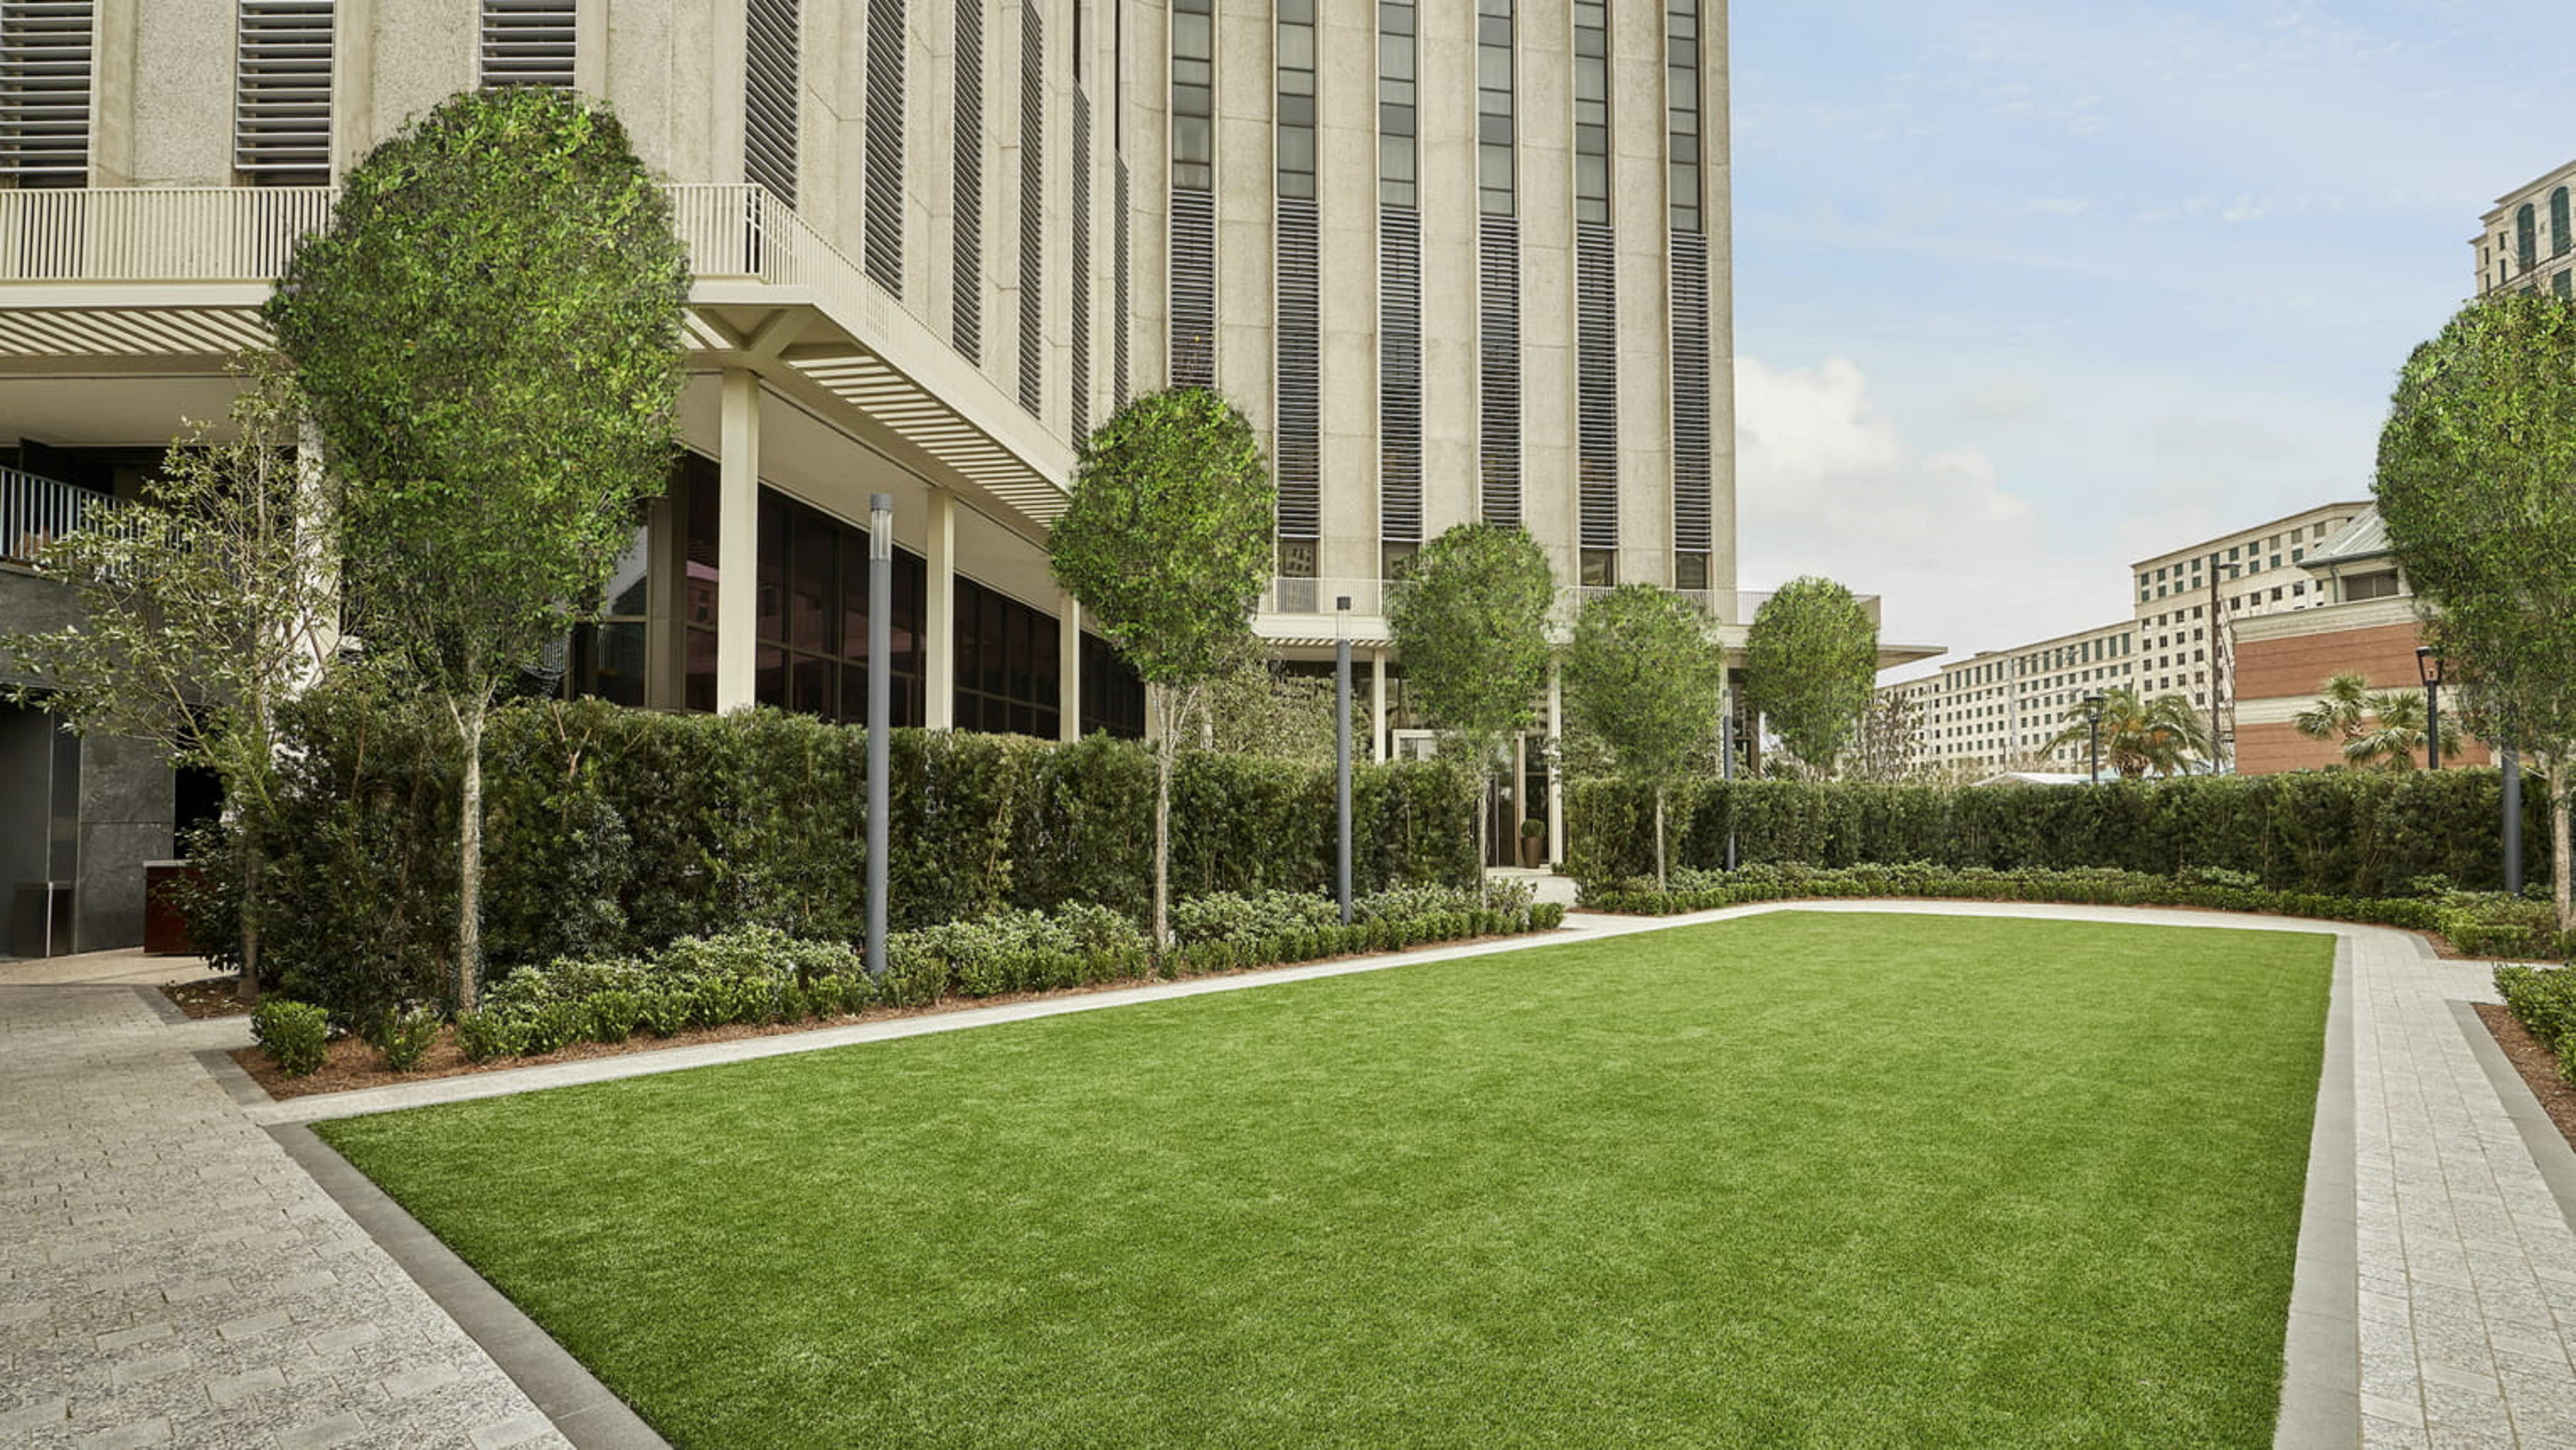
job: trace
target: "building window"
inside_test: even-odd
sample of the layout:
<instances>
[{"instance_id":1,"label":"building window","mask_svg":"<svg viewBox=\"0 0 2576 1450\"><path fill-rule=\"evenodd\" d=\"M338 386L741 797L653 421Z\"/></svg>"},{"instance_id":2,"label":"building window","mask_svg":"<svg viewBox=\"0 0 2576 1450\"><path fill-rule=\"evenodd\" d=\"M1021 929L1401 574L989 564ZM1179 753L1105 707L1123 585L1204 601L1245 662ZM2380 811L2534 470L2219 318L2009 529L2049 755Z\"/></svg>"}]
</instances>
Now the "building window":
<instances>
[{"instance_id":1,"label":"building window","mask_svg":"<svg viewBox=\"0 0 2576 1450\"><path fill-rule=\"evenodd\" d=\"M2576 236L2571 236L2569 187L2559 186L2552 190L2549 200L2549 209L2551 232L2551 256L2556 257L2566 256L2576 244Z\"/></svg>"},{"instance_id":2,"label":"building window","mask_svg":"<svg viewBox=\"0 0 2576 1450\"><path fill-rule=\"evenodd\" d=\"M565 679L567 697L593 697L631 708L647 704L647 684L650 530L639 526L612 571L601 616L574 628Z\"/></svg>"},{"instance_id":3,"label":"building window","mask_svg":"<svg viewBox=\"0 0 2576 1450\"><path fill-rule=\"evenodd\" d=\"M1091 306L1094 281L1091 269L1091 187L1092 175L1090 106L1087 92L1077 84L1074 93L1072 179L1071 260L1068 287L1070 295L1070 443L1078 452L1091 432Z\"/></svg>"},{"instance_id":4,"label":"building window","mask_svg":"<svg viewBox=\"0 0 2576 1450\"><path fill-rule=\"evenodd\" d=\"M88 180L94 35L92 0L0 0L0 178L20 188L79 188Z\"/></svg>"},{"instance_id":5,"label":"building window","mask_svg":"<svg viewBox=\"0 0 2576 1450\"><path fill-rule=\"evenodd\" d=\"M1276 117L1273 134L1277 195L1282 198L1312 199L1315 195L1316 138L1316 97L1314 0L1277 0L1276 45L1277 71Z\"/></svg>"},{"instance_id":6,"label":"building window","mask_svg":"<svg viewBox=\"0 0 2576 1450\"><path fill-rule=\"evenodd\" d=\"M1416 207L1416 168L1417 154L1415 7L1412 0L1381 0L1379 44L1379 104L1380 204L1409 209Z\"/></svg>"},{"instance_id":7,"label":"building window","mask_svg":"<svg viewBox=\"0 0 2576 1450\"><path fill-rule=\"evenodd\" d=\"M1515 214L1513 130L1514 126L1514 29L1512 0L1477 0L1478 177L1480 210L1488 216L1510 216Z\"/></svg>"},{"instance_id":8,"label":"building window","mask_svg":"<svg viewBox=\"0 0 2576 1450\"><path fill-rule=\"evenodd\" d=\"M1703 229L1702 151L1699 0L1666 0L1666 97L1668 120L1668 190L1670 227L1677 232L1700 233Z\"/></svg>"},{"instance_id":9,"label":"building window","mask_svg":"<svg viewBox=\"0 0 2576 1450\"><path fill-rule=\"evenodd\" d=\"M983 267L981 244L981 209L983 174L983 0L956 0L954 40L954 86L952 116L952 344L969 362L980 362Z\"/></svg>"},{"instance_id":10,"label":"building window","mask_svg":"<svg viewBox=\"0 0 2576 1450\"><path fill-rule=\"evenodd\" d=\"M1213 0L1174 0L1172 13L1169 301L1170 323L1170 379L1176 385L1215 386L1216 234L1213 188Z\"/></svg>"},{"instance_id":11,"label":"building window","mask_svg":"<svg viewBox=\"0 0 2576 1450\"><path fill-rule=\"evenodd\" d=\"M863 252L865 270L881 287L900 298L903 286L907 15L904 0L868 0L865 98Z\"/></svg>"},{"instance_id":12,"label":"building window","mask_svg":"<svg viewBox=\"0 0 2576 1450\"><path fill-rule=\"evenodd\" d=\"M955 723L960 728L1054 739L1060 732L1059 620L972 581L961 578L956 582L955 641L956 658Z\"/></svg>"},{"instance_id":13,"label":"building window","mask_svg":"<svg viewBox=\"0 0 2576 1450\"><path fill-rule=\"evenodd\" d=\"M1213 0L1173 0L1171 19L1171 186L1181 189L1204 191L1213 189Z\"/></svg>"},{"instance_id":14,"label":"building window","mask_svg":"<svg viewBox=\"0 0 2576 1450\"><path fill-rule=\"evenodd\" d=\"M1610 220L1609 94L1606 17L1606 0L1573 0L1575 177L1576 222L1607 224Z\"/></svg>"},{"instance_id":15,"label":"building window","mask_svg":"<svg viewBox=\"0 0 2576 1450\"><path fill-rule=\"evenodd\" d=\"M330 180L330 154L334 0L241 0L237 22L235 168L242 185L324 185Z\"/></svg>"},{"instance_id":16,"label":"building window","mask_svg":"<svg viewBox=\"0 0 2576 1450\"><path fill-rule=\"evenodd\" d=\"M759 503L758 597L755 632L755 698L758 702L835 721L864 722L866 710L868 539L865 531L766 488ZM897 547L893 561L893 614L889 623L892 720L897 726L918 725L923 721L922 621L928 575L921 557Z\"/></svg>"},{"instance_id":17,"label":"building window","mask_svg":"<svg viewBox=\"0 0 2576 1450\"><path fill-rule=\"evenodd\" d=\"M1278 572L1283 576L1312 578L1316 573L1315 542L1320 532L1320 238L1316 203L1283 195L1278 201L1275 234L1275 368L1274 468L1277 487L1275 528L1280 552Z\"/></svg>"},{"instance_id":18,"label":"building window","mask_svg":"<svg viewBox=\"0 0 2576 1450\"><path fill-rule=\"evenodd\" d=\"M484 87L535 86L570 89L574 86L575 25L574 0L481 0L481 74Z\"/></svg>"},{"instance_id":19,"label":"building window","mask_svg":"<svg viewBox=\"0 0 2576 1450\"><path fill-rule=\"evenodd\" d=\"M2515 219L2515 254L2518 270L2530 271L2537 263L2535 208L2526 202L2518 208Z\"/></svg>"},{"instance_id":20,"label":"building window","mask_svg":"<svg viewBox=\"0 0 2576 1450\"><path fill-rule=\"evenodd\" d=\"M1611 227L1598 221L1576 223L1577 478L1579 547L1614 554L1620 544L1616 263Z\"/></svg>"},{"instance_id":21,"label":"building window","mask_svg":"<svg viewBox=\"0 0 2576 1450\"><path fill-rule=\"evenodd\" d=\"M1081 638L1081 730L1085 735L1101 731L1120 738L1142 739L1145 729L1145 697L1143 683L1131 664L1103 639L1087 633Z\"/></svg>"}]
</instances>

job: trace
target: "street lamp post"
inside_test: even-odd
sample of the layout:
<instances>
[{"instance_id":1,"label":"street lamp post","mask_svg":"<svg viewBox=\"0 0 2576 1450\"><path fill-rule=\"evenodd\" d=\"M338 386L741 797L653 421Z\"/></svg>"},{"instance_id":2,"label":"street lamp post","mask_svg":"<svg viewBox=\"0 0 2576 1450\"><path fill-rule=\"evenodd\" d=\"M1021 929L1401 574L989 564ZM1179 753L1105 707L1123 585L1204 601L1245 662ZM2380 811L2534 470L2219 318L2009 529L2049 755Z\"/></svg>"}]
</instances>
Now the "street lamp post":
<instances>
[{"instance_id":1,"label":"street lamp post","mask_svg":"<svg viewBox=\"0 0 2576 1450\"><path fill-rule=\"evenodd\" d=\"M2416 652L2420 677L2425 687L2427 706L2427 769L2438 769L2440 765L2440 746L2438 688L2443 682L2443 660L2430 646L2419 646Z\"/></svg>"},{"instance_id":2,"label":"street lamp post","mask_svg":"<svg viewBox=\"0 0 2576 1450\"><path fill-rule=\"evenodd\" d=\"M2099 786L2100 731L2102 715L2106 704L2106 696L2098 692L2085 696L2082 702L2086 710L2090 733L2090 767L2089 784Z\"/></svg>"},{"instance_id":3,"label":"street lamp post","mask_svg":"<svg viewBox=\"0 0 2576 1450\"><path fill-rule=\"evenodd\" d=\"M1352 602L1349 596L1336 597L1336 695L1335 699L1337 834L1336 887L1341 924L1348 926L1352 918L1351 652L1348 624Z\"/></svg>"},{"instance_id":4,"label":"street lamp post","mask_svg":"<svg viewBox=\"0 0 2576 1450\"><path fill-rule=\"evenodd\" d=\"M1735 777L1735 699L1731 680L1721 678L1721 773L1724 780L1731 783ZM1731 804L1728 813L1730 824L1725 847L1724 868L1731 873L1738 868L1738 842L1732 823L1734 811Z\"/></svg>"},{"instance_id":5,"label":"street lamp post","mask_svg":"<svg viewBox=\"0 0 2576 1450\"><path fill-rule=\"evenodd\" d=\"M890 689L890 630L892 582L892 504L889 494L871 495L869 520L868 637L866 723L866 926L864 967L871 980L882 981L887 970Z\"/></svg>"}]
</instances>

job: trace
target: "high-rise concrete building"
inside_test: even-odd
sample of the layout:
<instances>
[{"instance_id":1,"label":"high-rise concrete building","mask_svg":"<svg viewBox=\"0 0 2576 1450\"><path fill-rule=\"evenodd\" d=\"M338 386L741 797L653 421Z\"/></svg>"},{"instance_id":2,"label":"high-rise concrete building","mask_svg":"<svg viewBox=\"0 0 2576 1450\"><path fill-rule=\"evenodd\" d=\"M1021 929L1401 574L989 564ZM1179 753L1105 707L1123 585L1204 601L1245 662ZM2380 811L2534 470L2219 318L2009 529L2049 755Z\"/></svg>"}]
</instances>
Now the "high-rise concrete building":
<instances>
[{"instance_id":1,"label":"high-rise concrete building","mask_svg":"<svg viewBox=\"0 0 2576 1450\"><path fill-rule=\"evenodd\" d=\"M1545 547L1567 592L1634 580L1691 591L1740 632L1735 574L1725 0L744 0L0 0L0 554L20 559L71 516L129 497L183 418L222 416L230 354L265 342L256 311L298 236L328 219L336 177L447 94L495 85L568 86L610 102L668 191L693 266L682 462L610 589L608 619L570 642L564 686L654 708L727 709L759 702L841 718L858 714L867 496L892 494L899 569L893 625L899 722L1053 735L1142 729L1141 689L1049 579L1043 540L1066 501L1079 440L1129 396L1178 381L1219 387L1260 429L1278 474L1277 573L1255 627L1286 658L1323 658L1339 629L1360 643L1382 754L1391 740L1382 581L1420 543L1470 518L1521 525ZM0 871L80 883L83 945L131 936L130 861L167 852L168 810L115 807L133 839L90 847L14 776L0 812ZM33 716L12 717L0 746L86 784ZM0 598L0 625L39 617L22 574Z\"/></svg>"}]
</instances>

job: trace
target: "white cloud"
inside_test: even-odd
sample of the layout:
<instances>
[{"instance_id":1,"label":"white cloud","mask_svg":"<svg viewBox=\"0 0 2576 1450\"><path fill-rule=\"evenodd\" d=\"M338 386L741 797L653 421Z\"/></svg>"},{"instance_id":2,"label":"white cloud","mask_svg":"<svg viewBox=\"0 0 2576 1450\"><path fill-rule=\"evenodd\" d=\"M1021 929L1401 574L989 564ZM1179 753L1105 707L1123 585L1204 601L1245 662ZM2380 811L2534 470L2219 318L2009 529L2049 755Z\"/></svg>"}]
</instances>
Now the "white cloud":
<instances>
[{"instance_id":1,"label":"white cloud","mask_svg":"<svg viewBox=\"0 0 2576 1450\"><path fill-rule=\"evenodd\" d=\"M1963 652L2008 646L2104 622L2121 614L2126 574L2115 542L2102 539L2071 552L2055 549L2034 505L2002 481L1986 453L1972 444L1928 448L1907 439L1876 407L1861 368L1839 357L1812 368L1776 369L1741 355L1736 362L1740 584L1764 589L1802 574L1822 574L1882 599L1882 638L1895 643L1942 645Z\"/></svg>"},{"instance_id":2,"label":"white cloud","mask_svg":"<svg viewBox=\"0 0 2576 1450\"><path fill-rule=\"evenodd\" d=\"M2035 214L2069 216L2081 215L2090 210L2091 201L2080 198L2062 198L2034 198L2025 203L2024 210Z\"/></svg>"}]
</instances>

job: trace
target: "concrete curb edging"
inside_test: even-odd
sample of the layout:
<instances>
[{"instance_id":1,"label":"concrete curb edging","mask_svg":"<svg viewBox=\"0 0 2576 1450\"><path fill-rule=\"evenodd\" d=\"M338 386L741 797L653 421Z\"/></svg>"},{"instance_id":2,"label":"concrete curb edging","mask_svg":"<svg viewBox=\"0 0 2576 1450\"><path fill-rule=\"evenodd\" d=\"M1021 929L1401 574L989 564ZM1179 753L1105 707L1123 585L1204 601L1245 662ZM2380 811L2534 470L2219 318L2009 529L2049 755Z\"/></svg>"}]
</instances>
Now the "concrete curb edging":
<instances>
[{"instance_id":1,"label":"concrete curb edging","mask_svg":"<svg viewBox=\"0 0 2576 1450\"><path fill-rule=\"evenodd\" d=\"M2362 1443L2355 1142L2353 1069L2354 965L2350 940L2339 935L2330 994L2320 1086L2314 1118L2293 1285L2285 1335L2283 1387L2274 1440L2275 1450Z\"/></svg>"},{"instance_id":2,"label":"concrete curb edging","mask_svg":"<svg viewBox=\"0 0 2576 1450\"><path fill-rule=\"evenodd\" d=\"M288 1154L518 1386L578 1450L669 1450L667 1442L509 1300L311 1130L301 1124L281 1124L265 1129Z\"/></svg>"}]
</instances>

